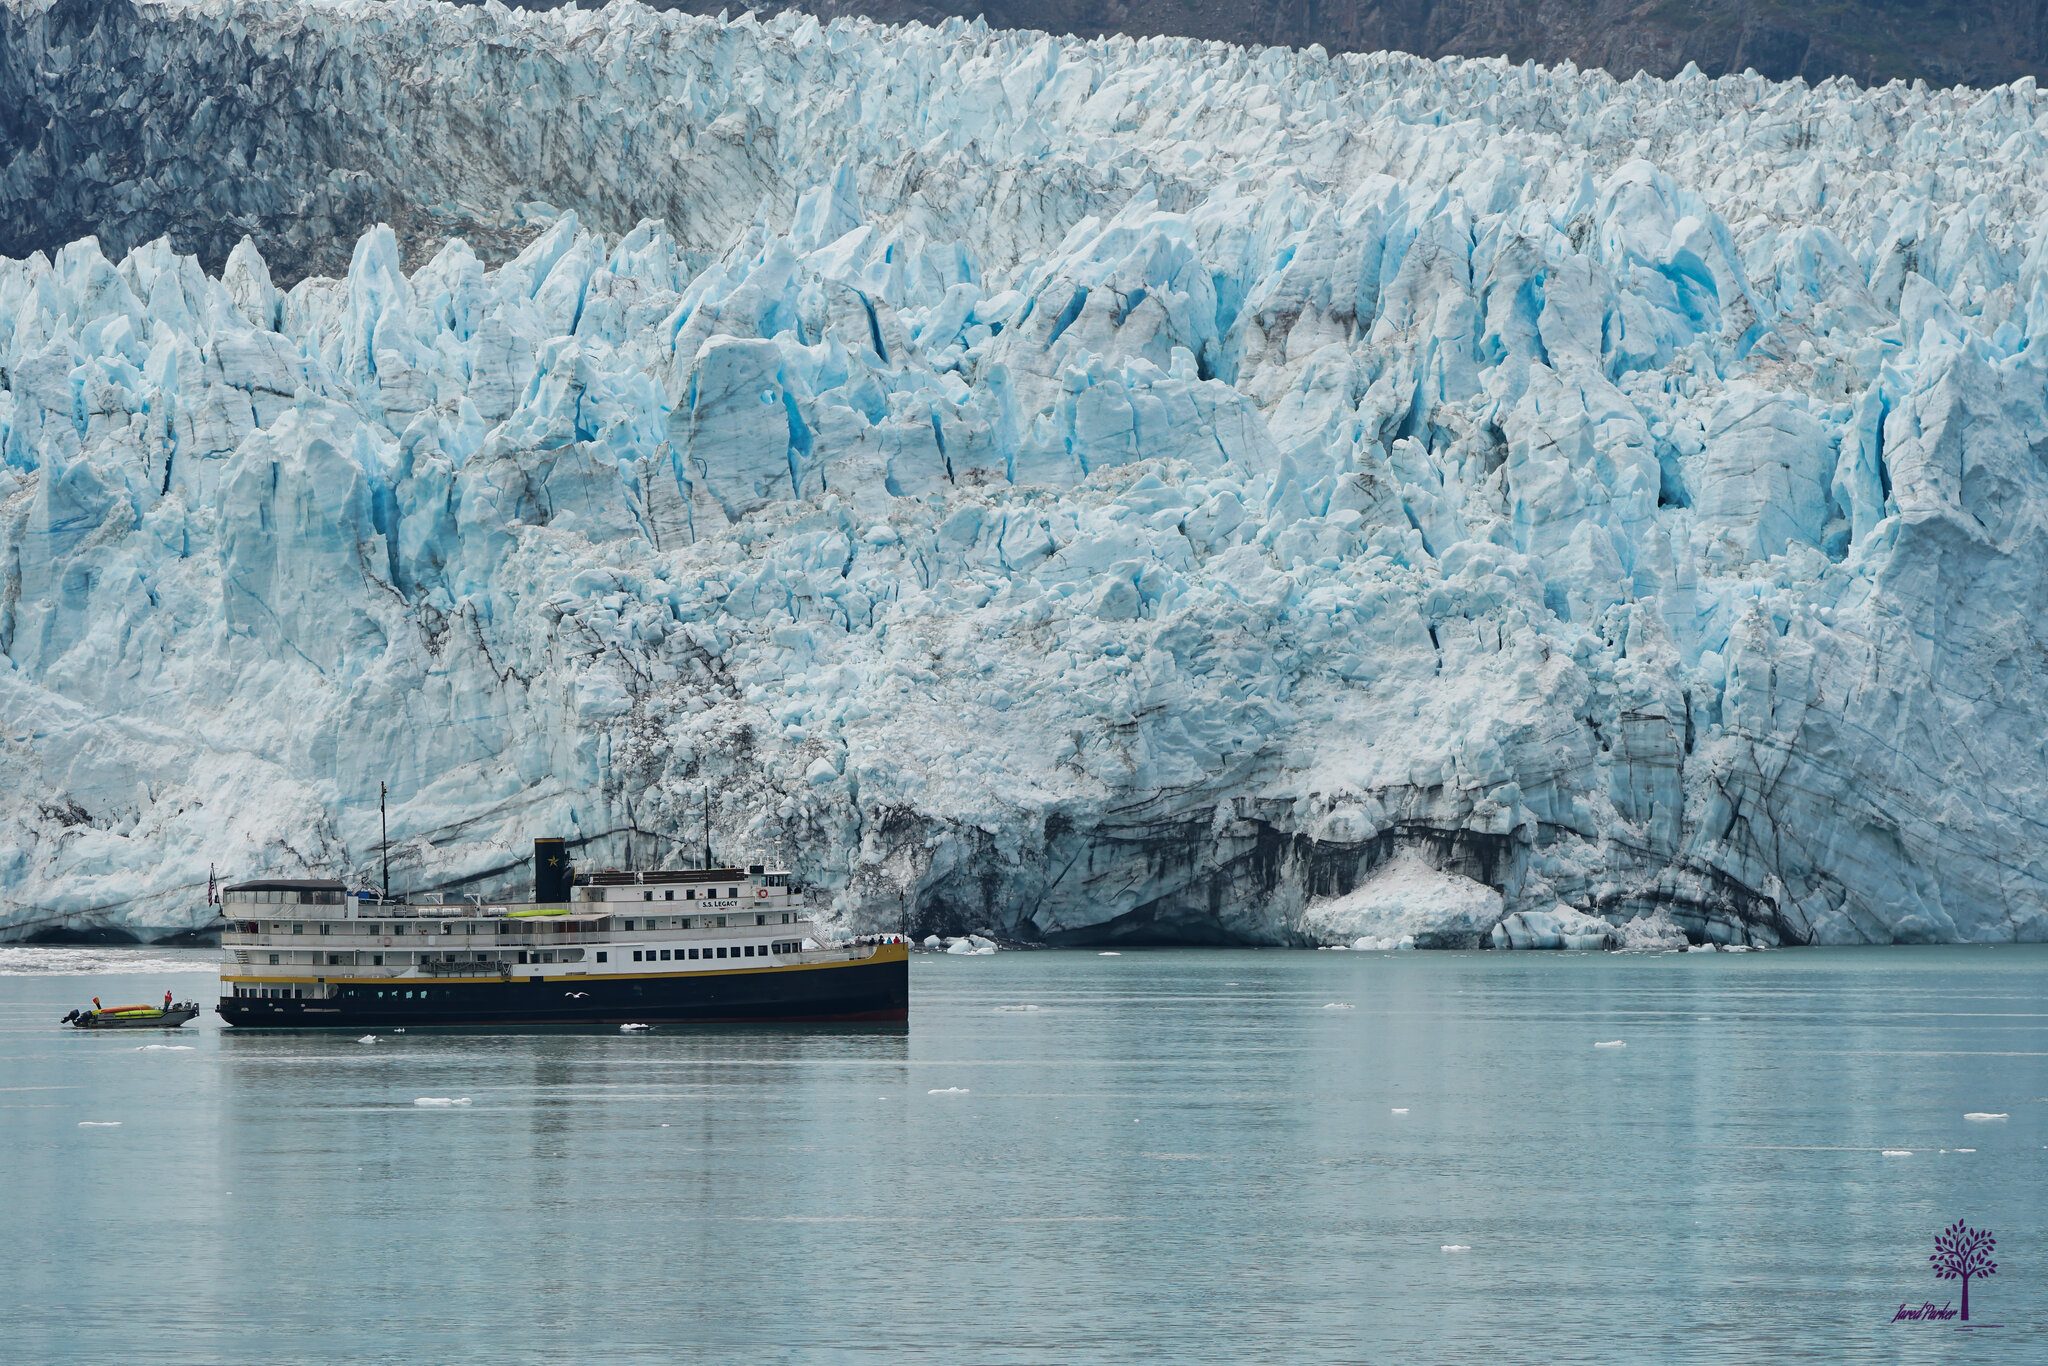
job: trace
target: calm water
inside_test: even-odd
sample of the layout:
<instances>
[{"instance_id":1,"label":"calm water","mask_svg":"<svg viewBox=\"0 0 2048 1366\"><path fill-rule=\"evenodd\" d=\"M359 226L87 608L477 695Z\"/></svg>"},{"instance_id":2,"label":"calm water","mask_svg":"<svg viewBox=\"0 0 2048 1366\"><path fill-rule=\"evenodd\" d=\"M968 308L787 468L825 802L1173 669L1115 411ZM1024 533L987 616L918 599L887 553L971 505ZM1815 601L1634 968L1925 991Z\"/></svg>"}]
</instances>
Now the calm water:
<instances>
[{"instance_id":1,"label":"calm water","mask_svg":"<svg viewBox=\"0 0 2048 1366\"><path fill-rule=\"evenodd\" d=\"M96 991L111 1003L211 993L207 957L153 955L150 975L108 976L115 954L0 949L0 977L0 1342L9 1361L743 1361L2048 1360L2048 951L1919 949L1668 956L1127 951L917 959L907 1034L746 1030L538 1036L402 1034L380 1040L224 1032L212 1018L172 1035L78 1034L54 1021ZM1999 1274L1972 1287L1974 1330L1887 1322L1900 1302L1956 1297L1927 1267L1934 1235L1958 1216L1996 1232ZM417 1108L415 1097L466 1097L469 1107Z\"/></svg>"}]
</instances>

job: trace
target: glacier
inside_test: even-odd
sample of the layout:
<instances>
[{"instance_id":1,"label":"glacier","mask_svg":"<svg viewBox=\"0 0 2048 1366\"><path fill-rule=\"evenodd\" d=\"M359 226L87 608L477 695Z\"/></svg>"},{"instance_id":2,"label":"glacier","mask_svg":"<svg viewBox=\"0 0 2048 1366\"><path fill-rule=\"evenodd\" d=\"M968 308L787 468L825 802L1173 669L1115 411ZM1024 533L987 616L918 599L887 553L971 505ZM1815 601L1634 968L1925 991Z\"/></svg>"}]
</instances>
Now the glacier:
<instances>
[{"instance_id":1,"label":"glacier","mask_svg":"<svg viewBox=\"0 0 2048 1366\"><path fill-rule=\"evenodd\" d=\"M0 434L0 936L200 924L208 877L310 871L376 884L379 783L388 783L396 887L517 888L532 835L563 834L585 864L689 860L706 813L719 856L788 862L836 925L1056 943L1544 942L1600 922L1730 945L2048 939L2048 627L2048 104L2029 79L1991 91L1636 77L1508 64L816 20L444 6L421 0L0 0Z\"/></svg>"}]
</instances>

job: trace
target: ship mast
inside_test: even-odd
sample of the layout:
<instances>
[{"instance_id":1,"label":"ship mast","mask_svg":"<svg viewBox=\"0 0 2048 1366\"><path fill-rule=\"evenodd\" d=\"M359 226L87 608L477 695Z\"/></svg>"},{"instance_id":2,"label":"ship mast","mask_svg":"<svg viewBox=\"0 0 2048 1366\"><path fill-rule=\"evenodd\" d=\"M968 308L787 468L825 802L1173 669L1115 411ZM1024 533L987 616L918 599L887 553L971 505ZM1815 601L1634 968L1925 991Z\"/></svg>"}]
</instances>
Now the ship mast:
<instances>
[{"instance_id":1,"label":"ship mast","mask_svg":"<svg viewBox=\"0 0 2048 1366\"><path fill-rule=\"evenodd\" d=\"M390 894L387 798L388 789L386 783L380 782L380 830L382 854L382 878L383 884L382 901L389 902Z\"/></svg>"}]
</instances>

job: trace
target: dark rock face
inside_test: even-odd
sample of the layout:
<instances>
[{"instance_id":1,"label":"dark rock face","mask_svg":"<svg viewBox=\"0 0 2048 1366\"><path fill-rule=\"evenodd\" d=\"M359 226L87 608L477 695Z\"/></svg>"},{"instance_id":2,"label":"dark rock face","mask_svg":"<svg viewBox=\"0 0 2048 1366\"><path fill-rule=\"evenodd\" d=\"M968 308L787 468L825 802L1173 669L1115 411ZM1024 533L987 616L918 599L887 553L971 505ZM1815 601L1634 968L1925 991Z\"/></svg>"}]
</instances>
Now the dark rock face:
<instances>
[{"instance_id":1,"label":"dark rock face","mask_svg":"<svg viewBox=\"0 0 2048 1366\"><path fill-rule=\"evenodd\" d=\"M1604 68L1623 79L1639 71L1668 77L1692 62L1710 76L1752 69L1771 79L1849 77L1872 85L1896 78L1940 84L1994 85L2026 75L2048 76L2048 8L2034 0L1996 0L1964 9L1894 0L1857 0L1827 7L1775 0L1307 0L904 0L770 0L753 8L764 14L793 8L828 18L855 14L893 23L980 16L993 26L1075 34L1177 35L1239 43L1303 47L1317 43L1332 51L1399 50L1430 56L1496 57ZM742 8L722 0L651 0L655 7L710 14ZM520 0L526 8L554 7L558 0Z\"/></svg>"}]
</instances>

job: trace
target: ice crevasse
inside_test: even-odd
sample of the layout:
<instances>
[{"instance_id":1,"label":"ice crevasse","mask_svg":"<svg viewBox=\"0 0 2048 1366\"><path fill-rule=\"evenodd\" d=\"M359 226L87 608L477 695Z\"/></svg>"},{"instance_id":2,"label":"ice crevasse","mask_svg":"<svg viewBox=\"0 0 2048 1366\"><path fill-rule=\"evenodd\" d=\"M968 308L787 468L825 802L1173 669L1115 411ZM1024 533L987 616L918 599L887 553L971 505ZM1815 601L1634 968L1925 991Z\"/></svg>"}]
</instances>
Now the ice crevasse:
<instances>
[{"instance_id":1,"label":"ice crevasse","mask_svg":"<svg viewBox=\"0 0 2048 1366\"><path fill-rule=\"evenodd\" d=\"M1609 76L1523 66L847 22L358 3L4 4L6 81L41 79L30 110L88 98L109 44L135 56L141 94L74 122L69 162L26 133L0 145L0 189L21 198L104 222L98 239L0 261L0 933L203 920L207 870L370 876L385 781L400 887L517 887L531 835L565 834L589 864L689 858L706 799L719 854L786 860L845 926L1053 941L1336 942L1387 931L1425 943L1566 941L1650 915L1729 944L2048 938L2048 638L2048 105L2029 82L1986 92ZM186 131L80 159L176 113Z\"/></svg>"}]
</instances>

